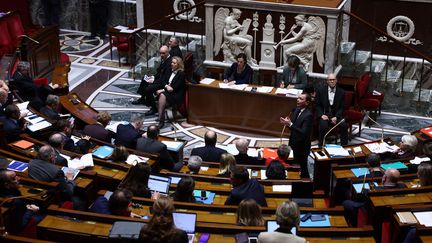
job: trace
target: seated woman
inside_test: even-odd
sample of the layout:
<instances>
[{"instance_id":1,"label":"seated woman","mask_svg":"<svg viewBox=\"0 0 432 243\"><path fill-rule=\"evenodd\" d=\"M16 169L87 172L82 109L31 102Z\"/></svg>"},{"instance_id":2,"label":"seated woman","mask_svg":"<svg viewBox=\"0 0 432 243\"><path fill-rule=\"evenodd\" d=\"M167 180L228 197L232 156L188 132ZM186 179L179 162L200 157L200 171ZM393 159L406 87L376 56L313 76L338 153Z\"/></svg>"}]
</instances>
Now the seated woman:
<instances>
[{"instance_id":1,"label":"seated woman","mask_svg":"<svg viewBox=\"0 0 432 243\"><path fill-rule=\"evenodd\" d=\"M422 162L418 167L417 172L418 179L419 177L420 186L431 186L432 184L432 165L426 162Z\"/></svg>"},{"instance_id":2,"label":"seated woman","mask_svg":"<svg viewBox=\"0 0 432 243\"><path fill-rule=\"evenodd\" d=\"M222 177L230 177L231 173L231 170L236 166L236 162L235 158L232 154L226 153L225 153L221 155L221 156L219 168L219 172L218 172L217 176Z\"/></svg>"},{"instance_id":3,"label":"seated woman","mask_svg":"<svg viewBox=\"0 0 432 243\"><path fill-rule=\"evenodd\" d=\"M413 135L406 135L402 136L401 141L399 144L399 149L395 152L392 154L392 158L395 159L403 159L407 158L414 157L416 153L416 149L418 141L416 137Z\"/></svg>"},{"instance_id":4,"label":"seated woman","mask_svg":"<svg viewBox=\"0 0 432 243\"><path fill-rule=\"evenodd\" d=\"M265 222L263 217L261 208L256 202L254 199L245 199L240 202L240 203L237 210L237 225L244 226L263 226Z\"/></svg>"},{"instance_id":5,"label":"seated woman","mask_svg":"<svg viewBox=\"0 0 432 243\"><path fill-rule=\"evenodd\" d=\"M249 84L252 78L253 72L252 68L247 64L247 56L243 53L239 53L236 58L237 62L232 64L230 68L225 71L224 77L224 81L225 83L234 84Z\"/></svg>"},{"instance_id":6,"label":"seated woman","mask_svg":"<svg viewBox=\"0 0 432 243\"><path fill-rule=\"evenodd\" d=\"M144 225L140 233L140 242L155 243L161 242L170 243L188 243L188 236L185 231L179 229L175 227L173 219L173 213L175 210L172 199L168 197L162 196L154 202L152 207L153 215L148 224Z\"/></svg>"},{"instance_id":7,"label":"seated woman","mask_svg":"<svg viewBox=\"0 0 432 243\"><path fill-rule=\"evenodd\" d=\"M193 178L189 176L184 176L178 183L176 189L174 193L170 195L174 200L174 201L187 202L192 202L192 203L196 202L193 191L194 191L195 187L195 183Z\"/></svg>"},{"instance_id":8,"label":"seated woman","mask_svg":"<svg viewBox=\"0 0 432 243\"><path fill-rule=\"evenodd\" d=\"M120 163L125 163L129 155L129 153L126 147L124 146L116 146L113 152L109 158L110 161Z\"/></svg>"},{"instance_id":9,"label":"seated woman","mask_svg":"<svg viewBox=\"0 0 432 243\"><path fill-rule=\"evenodd\" d=\"M151 197L151 193L148 187L148 182L151 171L151 169L149 165L145 163L139 163L132 167L131 167L129 172L127 176L119 186L119 188L122 188L130 190L132 192L134 196L141 197L149 198Z\"/></svg>"},{"instance_id":10,"label":"seated woman","mask_svg":"<svg viewBox=\"0 0 432 243\"><path fill-rule=\"evenodd\" d=\"M284 165L278 160L272 160L266 169L266 175L267 179L279 180L286 179L286 171Z\"/></svg>"},{"instance_id":11,"label":"seated woman","mask_svg":"<svg viewBox=\"0 0 432 243\"><path fill-rule=\"evenodd\" d=\"M283 242L294 242L298 243L303 242L307 242L306 239L299 237L295 235L291 234L291 229L298 226L300 222L300 212L297 203L288 200L283 203L279 205L276 211L276 221L279 226L280 227L273 232L263 232L258 235L258 242L262 243Z\"/></svg>"},{"instance_id":12,"label":"seated woman","mask_svg":"<svg viewBox=\"0 0 432 243\"><path fill-rule=\"evenodd\" d=\"M292 55L288 57L287 62L287 66L284 67L283 72L282 78L283 78L280 83L280 87L283 88L291 89L295 88L296 89L300 89L304 90L306 88L307 84L307 77L303 67L300 67L300 59L296 56Z\"/></svg>"},{"instance_id":13,"label":"seated woman","mask_svg":"<svg viewBox=\"0 0 432 243\"><path fill-rule=\"evenodd\" d=\"M164 126L165 113L165 109L167 104L173 105L177 104L178 105L182 104L184 99L185 87L185 82L184 65L182 59L179 57L174 56L171 62L171 66L172 72L164 88L156 91L156 93L159 97L158 109L159 121L159 129Z\"/></svg>"}]
</instances>

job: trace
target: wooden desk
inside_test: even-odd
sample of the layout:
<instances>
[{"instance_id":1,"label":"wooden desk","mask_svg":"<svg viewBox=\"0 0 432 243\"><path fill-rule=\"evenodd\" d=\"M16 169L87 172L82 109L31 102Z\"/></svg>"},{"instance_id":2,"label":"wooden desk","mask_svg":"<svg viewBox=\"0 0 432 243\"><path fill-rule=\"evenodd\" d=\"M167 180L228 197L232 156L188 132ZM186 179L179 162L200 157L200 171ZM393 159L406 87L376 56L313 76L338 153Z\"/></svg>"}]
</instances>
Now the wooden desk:
<instances>
[{"instance_id":1,"label":"wooden desk","mask_svg":"<svg viewBox=\"0 0 432 243\"><path fill-rule=\"evenodd\" d=\"M219 88L219 81L213 81L210 85L200 84L188 84L188 97L189 101L188 112L188 122L194 124L205 125L255 133L266 134L279 137L283 126L280 123L280 117L286 117L296 106L296 98L276 95L274 88L271 93L251 93L251 92Z\"/></svg>"},{"instance_id":2,"label":"wooden desk","mask_svg":"<svg viewBox=\"0 0 432 243\"><path fill-rule=\"evenodd\" d=\"M79 119L86 124L96 124L97 122L96 118L98 113L97 111L87 104L75 93L71 93L67 95L65 95L60 97L60 104L75 117Z\"/></svg>"}]
</instances>

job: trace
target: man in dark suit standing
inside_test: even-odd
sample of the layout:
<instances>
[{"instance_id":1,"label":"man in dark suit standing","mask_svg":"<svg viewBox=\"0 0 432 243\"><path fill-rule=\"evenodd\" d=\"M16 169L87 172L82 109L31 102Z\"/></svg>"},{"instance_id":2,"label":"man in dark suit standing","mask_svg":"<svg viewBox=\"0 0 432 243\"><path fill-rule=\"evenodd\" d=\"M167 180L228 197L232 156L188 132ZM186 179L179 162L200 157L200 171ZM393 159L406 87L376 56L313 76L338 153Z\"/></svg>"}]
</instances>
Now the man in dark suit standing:
<instances>
[{"instance_id":1,"label":"man in dark suit standing","mask_svg":"<svg viewBox=\"0 0 432 243\"><path fill-rule=\"evenodd\" d=\"M344 118L344 97L345 93L343 89L337 86L337 79L335 74L329 73L327 81L327 85L317 90L316 97L316 113L319 120L319 145L321 146L325 145L323 140L325 135L329 129L330 126L334 126ZM344 121L338 126L340 133L341 141L341 145L348 145L348 136L347 125Z\"/></svg>"},{"instance_id":2,"label":"man in dark suit standing","mask_svg":"<svg viewBox=\"0 0 432 243\"><path fill-rule=\"evenodd\" d=\"M223 149L216 147L217 138L217 134L213 131L207 131L204 138L205 143L205 147L199 147L192 149L191 154L192 155L196 155L202 158L203 161L210 162L220 162L221 155L224 153L227 153L227 151Z\"/></svg>"},{"instance_id":3,"label":"man in dark suit standing","mask_svg":"<svg viewBox=\"0 0 432 243\"><path fill-rule=\"evenodd\" d=\"M182 53L179 47L178 39L174 36L172 36L171 38L170 36L169 44L170 50L169 52L171 57L177 56L181 58L183 58L182 55Z\"/></svg>"},{"instance_id":4,"label":"man in dark suit standing","mask_svg":"<svg viewBox=\"0 0 432 243\"><path fill-rule=\"evenodd\" d=\"M141 96L138 100L133 101L132 104L138 105L139 104L144 104L152 109L145 113L146 116L155 114L157 111L156 105L154 97L154 93L158 90L163 89L171 73L171 57L168 47L164 45L159 50L161 60L161 64L157 69L154 79L145 80L143 79L139 87L138 92Z\"/></svg>"},{"instance_id":5,"label":"man in dark suit standing","mask_svg":"<svg viewBox=\"0 0 432 243\"><path fill-rule=\"evenodd\" d=\"M293 150L293 164L300 164L301 168L301 178L310 178L307 167L307 161L310 150L311 144L310 138L313 124L313 116L311 111L309 107L308 107L311 101L311 97L308 93L303 93L298 96L297 101L297 106L293 113L292 120L288 117L281 117L280 120L281 123L289 127L291 131L289 140L289 144Z\"/></svg>"},{"instance_id":6,"label":"man in dark suit standing","mask_svg":"<svg viewBox=\"0 0 432 243\"><path fill-rule=\"evenodd\" d=\"M147 130L147 137L142 137L137 140L136 150L151 153L159 153L159 161L158 166L162 169L166 169L172 171L178 171L182 168L183 164L181 161L176 163L169 153L166 145L158 140L159 132L159 128L154 125L150 125Z\"/></svg>"},{"instance_id":7,"label":"man in dark suit standing","mask_svg":"<svg viewBox=\"0 0 432 243\"><path fill-rule=\"evenodd\" d=\"M253 199L260 205L264 207L267 206L264 191L264 187L255 179L249 179L249 173L245 167L237 166L232 170L230 179L233 186L233 188L230 194L225 203L225 205L238 205L242 200L247 199Z\"/></svg>"},{"instance_id":8,"label":"man in dark suit standing","mask_svg":"<svg viewBox=\"0 0 432 243\"><path fill-rule=\"evenodd\" d=\"M128 148L135 148L137 140L142 136L140 132L141 131L139 131L143 124L143 118L136 114L131 115L131 122L128 124L119 124L117 127L117 131L115 135L115 145L118 146L124 146Z\"/></svg>"}]
</instances>

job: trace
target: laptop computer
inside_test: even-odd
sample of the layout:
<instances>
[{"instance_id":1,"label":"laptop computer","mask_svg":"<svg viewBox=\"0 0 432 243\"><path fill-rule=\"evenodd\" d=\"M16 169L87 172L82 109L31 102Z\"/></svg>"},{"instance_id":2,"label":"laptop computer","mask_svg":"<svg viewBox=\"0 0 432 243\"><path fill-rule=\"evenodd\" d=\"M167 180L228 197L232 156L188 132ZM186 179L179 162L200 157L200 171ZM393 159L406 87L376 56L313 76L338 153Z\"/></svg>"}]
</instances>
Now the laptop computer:
<instances>
[{"instance_id":1,"label":"laptop computer","mask_svg":"<svg viewBox=\"0 0 432 243\"><path fill-rule=\"evenodd\" d=\"M292 182L292 185L291 200L295 202L300 206L305 207L313 207L313 183L311 182Z\"/></svg>"},{"instance_id":2,"label":"laptop computer","mask_svg":"<svg viewBox=\"0 0 432 243\"><path fill-rule=\"evenodd\" d=\"M272 220L267 220L266 223L266 231L269 232L274 232L277 228L278 230L279 226L276 221ZM291 233L294 235L296 235L296 227L294 227L291 229Z\"/></svg>"},{"instance_id":3,"label":"laptop computer","mask_svg":"<svg viewBox=\"0 0 432 243\"><path fill-rule=\"evenodd\" d=\"M162 176L150 175L148 183L149 190L154 192L155 191L159 192L164 195L168 195L169 189L171 182L171 178Z\"/></svg>"},{"instance_id":4,"label":"laptop computer","mask_svg":"<svg viewBox=\"0 0 432 243\"><path fill-rule=\"evenodd\" d=\"M173 213L173 217L174 223L176 227L183 230L187 233L188 237L188 242L191 243L194 241L195 235L196 217L197 217L195 213L179 213L175 212L177 213Z\"/></svg>"}]
</instances>

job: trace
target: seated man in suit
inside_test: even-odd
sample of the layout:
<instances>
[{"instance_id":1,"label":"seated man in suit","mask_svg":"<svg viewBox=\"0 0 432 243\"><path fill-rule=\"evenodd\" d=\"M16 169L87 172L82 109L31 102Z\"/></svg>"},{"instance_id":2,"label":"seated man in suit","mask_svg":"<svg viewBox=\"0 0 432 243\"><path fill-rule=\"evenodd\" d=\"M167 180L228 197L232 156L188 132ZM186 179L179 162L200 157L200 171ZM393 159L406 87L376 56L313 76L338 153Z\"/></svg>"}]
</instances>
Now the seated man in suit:
<instances>
[{"instance_id":1,"label":"seated man in suit","mask_svg":"<svg viewBox=\"0 0 432 243\"><path fill-rule=\"evenodd\" d=\"M7 229L15 233L15 229L19 231L24 228L29 221L33 218L38 222L42 219L41 215L35 215L39 211L39 207L33 204L28 204L22 199L14 199L2 205L8 207L11 212L8 212L8 217L12 227ZM16 172L8 170L0 170L0 198L8 198L12 197L23 196L19 190L20 185L19 181L19 177L17 176Z\"/></svg>"},{"instance_id":2,"label":"seated man in suit","mask_svg":"<svg viewBox=\"0 0 432 243\"><path fill-rule=\"evenodd\" d=\"M84 127L83 133L93 138L109 143L111 143L111 139L115 136L115 133L105 128L110 122L111 120L111 116L108 112L104 111L97 113L97 123L95 124L89 124Z\"/></svg>"},{"instance_id":3,"label":"seated man in suit","mask_svg":"<svg viewBox=\"0 0 432 243\"><path fill-rule=\"evenodd\" d=\"M16 141L20 139L20 134L23 133L24 125L24 123L22 119L20 119L21 114L19 108L15 104L11 104L6 107L5 112L5 116L0 117L0 121L3 125L3 130L5 133L6 141L9 142Z\"/></svg>"},{"instance_id":4,"label":"seated man in suit","mask_svg":"<svg viewBox=\"0 0 432 243\"><path fill-rule=\"evenodd\" d=\"M91 212L105 214L120 216L128 216L133 217L135 214L132 213L132 207L131 209L133 195L131 191L127 189L117 189L108 199L103 196L98 197L93 204L90 209Z\"/></svg>"},{"instance_id":5,"label":"seated man in suit","mask_svg":"<svg viewBox=\"0 0 432 243\"><path fill-rule=\"evenodd\" d=\"M54 165L56 156L55 150L49 145L45 145L40 148L38 152L38 158L34 159L29 162L28 170L28 174L30 178L41 181L50 182L54 181L60 183L59 187L61 194L62 199L65 201L70 200L73 194L75 186L75 183L73 179L73 173L71 172L65 174L60 168Z\"/></svg>"},{"instance_id":6,"label":"seated man in suit","mask_svg":"<svg viewBox=\"0 0 432 243\"><path fill-rule=\"evenodd\" d=\"M264 188L256 179L249 179L249 173L245 167L236 166L231 172L230 178L233 188L230 194L225 203L225 205L238 205L242 200L247 199L254 199L259 205L264 206L268 206L265 199Z\"/></svg>"},{"instance_id":7,"label":"seated man in suit","mask_svg":"<svg viewBox=\"0 0 432 243\"><path fill-rule=\"evenodd\" d=\"M407 186L403 183L399 183L400 177L400 172L396 169L387 169L384 174L382 178L382 185L375 187L375 190L382 190L391 189L404 188ZM355 227L357 224L357 215L358 209L365 206L366 202L363 196L360 201L346 200L343 202L344 210L345 217L347 221L351 223L351 225ZM362 193L368 194L367 190Z\"/></svg>"},{"instance_id":8,"label":"seated man in suit","mask_svg":"<svg viewBox=\"0 0 432 243\"><path fill-rule=\"evenodd\" d=\"M276 158L272 158L270 157L266 159L265 164L267 167L271 162L273 160L278 160L282 165L286 167L289 166L288 161L289 155L291 151L290 147L286 144L281 144L278 148L277 153L278 157Z\"/></svg>"},{"instance_id":9,"label":"seated man in suit","mask_svg":"<svg viewBox=\"0 0 432 243\"><path fill-rule=\"evenodd\" d=\"M138 114L132 114L130 123L125 125L123 124L119 124L117 128L117 131L115 135L115 145L118 146L124 146L128 148L135 148L136 146L137 139L144 135L140 134L140 130L143 124L143 118Z\"/></svg>"},{"instance_id":10,"label":"seated man in suit","mask_svg":"<svg viewBox=\"0 0 432 243\"><path fill-rule=\"evenodd\" d=\"M217 138L217 134L214 131L208 130L205 135L204 139L205 143L205 147L197 147L193 149L192 148L191 155L196 155L201 157L203 161L210 162L219 162L222 154L227 152L225 150L220 148L216 147Z\"/></svg>"},{"instance_id":11,"label":"seated man in suit","mask_svg":"<svg viewBox=\"0 0 432 243\"><path fill-rule=\"evenodd\" d=\"M172 171L178 171L182 168L183 164L181 161L176 163L169 153L166 145L158 140L159 132L159 128L154 125L150 125L147 130L147 137L142 137L137 140L136 146L136 150L151 153L159 153L159 160L158 167L162 169L166 169Z\"/></svg>"},{"instance_id":12,"label":"seated man in suit","mask_svg":"<svg viewBox=\"0 0 432 243\"><path fill-rule=\"evenodd\" d=\"M239 165L259 165L264 164L256 157L252 157L247 154L249 142L248 140L244 138L239 138L241 139L237 139L234 143L236 147L239 152L236 156L235 154L236 163Z\"/></svg>"},{"instance_id":13,"label":"seated man in suit","mask_svg":"<svg viewBox=\"0 0 432 243\"><path fill-rule=\"evenodd\" d=\"M164 80L168 80L169 76L171 73L171 56L169 53L169 48L164 45L159 49L160 59L161 57L161 62L154 76L154 79L147 81L143 79L138 89L138 93L142 96L137 100L132 102L132 104L144 104L150 107L149 111L144 114L147 116L157 113L157 109L154 97L155 92L158 90L163 89L166 84Z\"/></svg>"},{"instance_id":14,"label":"seated man in suit","mask_svg":"<svg viewBox=\"0 0 432 243\"><path fill-rule=\"evenodd\" d=\"M179 47L178 39L174 36L171 36L168 44L170 48L169 52L171 57L177 56L181 58L183 58L182 53Z\"/></svg>"},{"instance_id":15,"label":"seated man in suit","mask_svg":"<svg viewBox=\"0 0 432 243\"><path fill-rule=\"evenodd\" d=\"M48 118L54 121L60 120L61 119L60 115L57 111L58 106L60 102L59 97L55 95L51 95L50 93L47 98L45 104L45 106L40 109L40 112Z\"/></svg>"},{"instance_id":16,"label":"seated man in suit","mask_svg":"<svg viewBox=\"0 0 432 243\"><path fill-rule=\"evenodd\" d=\"M60 152L63 148L64 144L64 140L63 136L59 133L53 133L49 138L48 142L50 146L52 146L55 151L56 156L55 159L55 163L56 165L65 166L67 167L68 165L67 159L60 155Z\"/></svg>"},{"instance_id":17,"label":"seated man in suit","mask_svg":"<svg viewBox=\"0 0 432 243\"><path fill-rule=\"evenodd\" d=\"M5 114L5 108L9 105L13 103L13 99L12 98L5 89L0 88L0 116L4 116Z\"/></svg>"},{"instance_id":18,"label":"seated man in suit","mask_svg":"<svg viewBox=\"0 0 432 243\"><path fill-rule=\"evenodd\" d=\"M81 154L83 154L87 153L91 146L90 140L90 136L83 136L76 144L74 141L71 137L72 135L73 125L69 120L65 119L60 119L60 120L56 122L56 128L58 133L62 135L64 140L64 144L63 149L73 152Z\"/></svg>"},{"instance_id":19,"label":"seated man in suit","mask_svg":"<svg viewBox=\"0 0 432 243\"><path fill-rule=\"evenodd\" d=\"M327 84L319 89L317 89L316 98L316 114L318 119L319 125L319 146L323 146L325 141L323 141L325 135L328 131L330 127L335 125L339 122L344 118L344 106L345 94L344 90L337 85L337 79L335 74L330 73L327 80ZM340 133L341 145L348 145L348 134L347 125L344 121L338 126Z\"/></svg>"}]
</instances>

